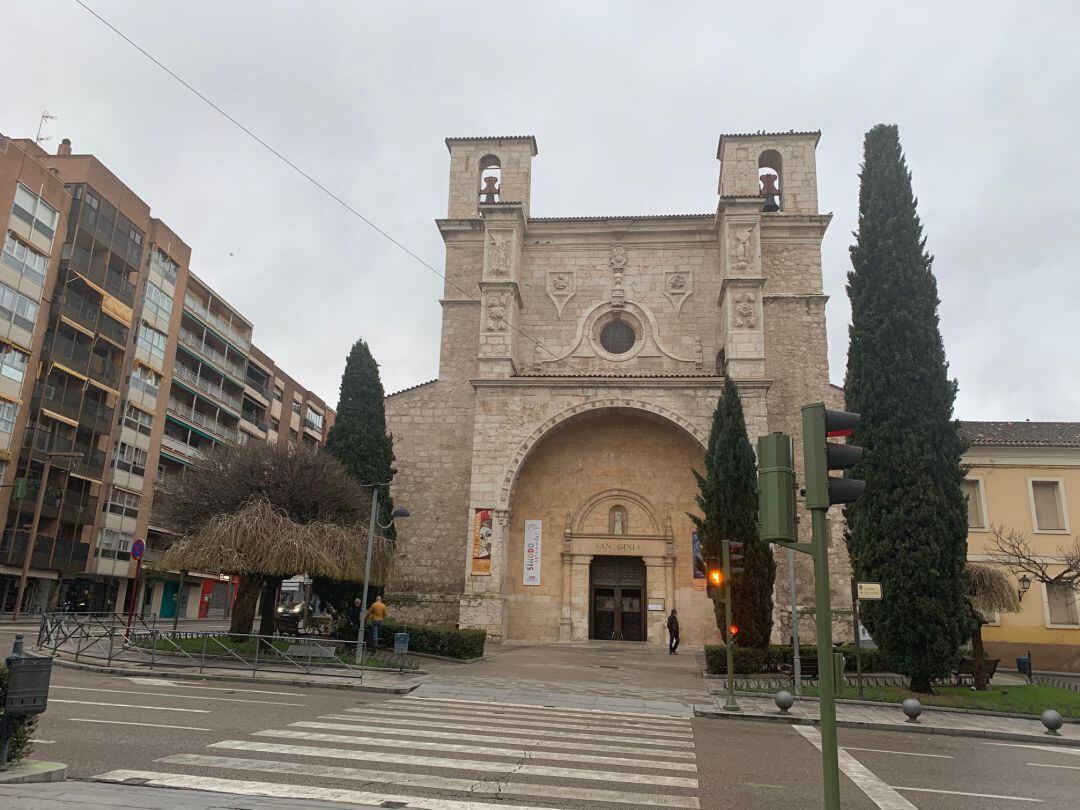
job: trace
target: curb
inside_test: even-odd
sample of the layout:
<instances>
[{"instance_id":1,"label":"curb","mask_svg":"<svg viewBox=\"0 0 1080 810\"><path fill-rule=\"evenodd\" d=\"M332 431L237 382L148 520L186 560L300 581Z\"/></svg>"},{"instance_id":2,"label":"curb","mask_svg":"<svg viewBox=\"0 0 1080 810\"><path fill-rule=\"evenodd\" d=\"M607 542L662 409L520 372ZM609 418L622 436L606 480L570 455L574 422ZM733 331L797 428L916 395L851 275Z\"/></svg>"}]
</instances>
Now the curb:
<instances>
[{"instance_id":1,"label":"curb","mask_svg":"<svg viewBox=\"0 0 1080 810\"><path fill-rule=\"evenodd\" d=\"M42 761L27 760L11 765L8 770L0 772L0 786L16 784L62 782L66 780L67 764Z\"/></svg>"},{"instance_id":2,"label":"curb","mask_svg":"<svg viewBox=\"0 0 1080 810\"><path fill-rule=\"evenodd\" d=\"M837 720L837 727L871 730L1000 740L1072 747L1080 747L1080 739L1047 735L1023 734L974 729L963 729L929 726L913 723L884 723ZM819 726L821 720L814 718L791 716L749 714L712 710L695 709L694 713L695 717L714 719L724 718L737 720L795 725Z\"/></svg>"},{"instance_id":3,"label":"curb","mask_svg":"<svg viewBox=\"0 0 1080 810\"><path fill-rule=\"evenodd\" d=\"M324 688L385 694L408 694L418 687L419 683L396 686L375 686L295 679L282 679L262 677L223 675L212 673L193 673L155 668L141 669L101 666L76 662L54 657L54 663L63 668L92 672L100 674L130 676L155 676L179 680L214 681L269 685Z\"/></svg>"}]
</instances>

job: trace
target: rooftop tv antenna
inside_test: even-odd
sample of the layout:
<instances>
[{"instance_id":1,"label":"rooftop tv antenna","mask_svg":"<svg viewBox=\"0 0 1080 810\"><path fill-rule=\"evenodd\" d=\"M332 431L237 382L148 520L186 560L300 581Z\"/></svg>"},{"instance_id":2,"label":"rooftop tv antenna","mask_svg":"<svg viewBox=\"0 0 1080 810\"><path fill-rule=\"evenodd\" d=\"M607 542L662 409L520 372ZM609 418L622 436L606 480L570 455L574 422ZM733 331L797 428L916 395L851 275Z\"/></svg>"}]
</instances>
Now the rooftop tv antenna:
<instances>
[{"instance_id":1,"label":"rooftop tv antenna","mask_svg":"<svg viewBox=\"0 0 1080 810\"><path fill-rule=\"evenodd\" d=\"M50 120L56 120L59 116L51 115L47 110L42 113L40 120L39 126L35 142L40 145L51 139L52 136L44 136L43 132L46 122Z\"/></svg>"}]
</instances>

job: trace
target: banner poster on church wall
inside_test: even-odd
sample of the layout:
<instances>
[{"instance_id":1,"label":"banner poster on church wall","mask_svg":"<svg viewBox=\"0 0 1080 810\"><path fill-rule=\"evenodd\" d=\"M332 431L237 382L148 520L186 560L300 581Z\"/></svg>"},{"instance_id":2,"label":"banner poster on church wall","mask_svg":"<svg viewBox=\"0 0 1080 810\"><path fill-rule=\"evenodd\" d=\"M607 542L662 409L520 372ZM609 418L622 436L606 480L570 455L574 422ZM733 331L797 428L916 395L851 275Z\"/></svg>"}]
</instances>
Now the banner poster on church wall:
<instances>
[{"instance_id":1,"label":"banner poster on church wall","mask_svg":"<svg viewBox=\"0 0 1080 810\"><path fill-rule=\"evenodd\" d=\"M493 510L477 508L474 512L471 575L491 575L491 560L493 525Z\"/></svg>"},{"instance_id":2,"label":"banner poster on church wall","mask_svg":"<svg viewBox=\"0 0 1080 810\"><path fill-rule=\"evenodd\" d=\"M694 590L703 591L707 591L707 575L706 566L699 533L697 532L692 532L692 548L693 578L693 586Z\"/></svg>"},{"instance_id":3,"label":"banner poster on church wall","mask_svg":"<svg viewBox=\"0 0 1080 810\"><path fill-rule=\"evenodd\" d=\"M542 524L542 520L525 520L524 525L524 550L523 573L523 586L540 586L541 568Z\"/></svg>"}]
</instances>

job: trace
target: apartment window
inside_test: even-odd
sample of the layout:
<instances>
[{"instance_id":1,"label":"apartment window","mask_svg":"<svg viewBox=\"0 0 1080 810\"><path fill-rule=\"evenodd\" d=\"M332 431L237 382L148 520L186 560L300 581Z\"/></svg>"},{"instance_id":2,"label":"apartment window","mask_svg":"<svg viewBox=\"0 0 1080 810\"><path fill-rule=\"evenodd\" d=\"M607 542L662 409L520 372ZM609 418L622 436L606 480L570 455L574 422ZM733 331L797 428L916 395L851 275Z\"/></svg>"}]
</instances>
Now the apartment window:
<instances>
[{"instance_id":1,"label":"apartment window","mask_svg":"<svg viewBox=\"0 0 1080 810\"><path fill-rule=\"evenodd\" d=\"M106 505L106 511L126 517L137 518L141 499L139 495L117 487L113 487L109 500Z\"/></svg>"},{"instance_id":2,"label":"apartment window","mask_svg":"<svg viewBox=\"0 0 1080 810\"><path fill-rule=\"evenodd\" d=\"M1058 582L1043 583L1045 587L1047 620L1050 626L1080 626L1080 610L1078 610L1078 592L1070 584Z\"/></svg>"},{"instance_id":3,"label":"apartment window","mask_svg":"<svg viewBox=\"0 0 1080 810\"><path fill-rule=\"evenodd\" d=\"M130 559L130 549L133 538L133 534L103 528L99 533L99 537L95 552L96 557L121 560L122 561Z\"/></svg>"},{"instance_id":4,"label":"apartment window","mask_svg":"<svg viewBox=\"0 0 1080 810\"><path fill-rule=\"evenodd\" d=\"M22 382L29 362L29 355L7 344L0 344L0 375L17 382Z\"/></svg>"},{"instance_id":5,"label":"apartment window","mask_svg":"<svg viewBox=\"0 0 1080 810\"><path fill-rule=\"evenodd\" d=\"M155 482L160 483L166 482L167 474L167 469L166 465L163 461L159 461L155 478Z\"/></svg>"},{"instance_id":6,"label":"apartment window","mask_svg":"<svg viewBox=\"0 0 1080 810\"><path fill-rule=\"evenodd\" d=\"M974 530L986 530L986 524L982 494L981 479L969 479L962 482L962 488L967 500L968 528Z\"/></svg>"},{"instance_id":7,"label":"apartment window","mask_svg":"<svg viewBox=\"0 0 1080 810\"><path fill-rule=\"evenodd\" d=\"M132 387L142 391L152 396L157 396L163 379L163 376L147 366L139 364L136 364L133 369L130 382Z\"/></svg>"},{"instance_id":8,"label":"apartment window","mask_svg":"<svg viewBox=\"0 0 1080 810\"><path fill-rule=\"evenodd\" d=\"M280 426L280 422L278 418L274 417L271 417L271 427L273 431L278 431Z\"/></svg>"},{"instance_id":9,"label":"apartment window","mask_svg":"<svg viewBox=\"0 0 1080 810\"><path fill-rule=\"evenodd\" d=\"M1035 531L1044 532L1064 532L1068 531L1063 502L1064 501L1060 480L1031 480L1030 485Z\"/></svg>"},{"instance_id":10,"label":"apartment window","mask_svg":"<svg viewBox=\"0 0 1080 810\"><path fill-rule=\"evenodd\" d=\"M59 212L46 203L37 195L21 184L18 183L12 213L15 217L24 221L52 241L59 218Z\"/></svg>"},{"instance_id":11,"label":"apartment window","mask_svg":"<svg viewBox=\"0 0 1080 810\"><path fill-rule=\"evenodd\" d=\"M113 446L113 465L116 469L136 475L145 476L148 455L147 451L122 441Z\"/></svg>"},{"instance_id":12,"label":"apartment window","mask_svg":"<svg viewBox=\"0 0 1080 810\"><path fill-rule=\"evenodd\" d=\"M283 397L283 389L275 387L274 389L273 396L274 400L278 401L282 401Z\"/></svg>"},{"instance_id":13,"label":"apartment window","mask_svg":"<svg viewBox=\"0 0 1080 810\"><path fill-rule=\"evenodd\" d=\"M0 432L10 434L13 432L14 424L18 409L18 407L15 403L4 400L0 400Z\"/></svg>"},{"instance_id":14,"label":"apartment window","mask_svg":"<svg viewBox=\"0 0 1080 810\"><path fill-rule=\"evenodd\" d=\"M151 268L160 274L175 285L178 273L179 265L159 249L155 249L151 254L150 259Z\"/></svg>"},{"instance_id":15,"label":"apartment window","mask_svg":"<svg viewBox=\"0 0 1080 810\"><path fill-rule=\"evenodd\" d=\"M126 407L123 423L126 426L131 428L144 435L150 436L152 429L152 415L137 408L129 402Z\"/></svg>"},{"instance_id":16,"label":"apartment window","mask_svg":"<svg viewBox=\"0 0 1080 810\"><path fill-rule=\"evenodd\" d=\"M28 246L17 240L12 235L6 234L3 249L3 263L7 265L25 277L44 287L48 261L47 257Z\"/></svg>"},{"instance_id":17,"label":"apartment window","mask_svg":"<svg viewBox=\"0 0 1080 810\"><path fill-rule=\"evenodd\" d=\"M137 341L137 345L147 351L151 356L164 361L167 336L163 333L149 326L144 321L140 326Z\"/></svg>"},{"instance_id":18,"label":"apartment window","mask_svg":"<svg viewBox=\"0 0 1080 810\"><path fill-rule=\"evenodd\" d=\"M308 406L305 419L305 424L317 431L322 431L324 422L323 414Z\"/></svg>"},{"instance_id":19,"label":"apartment window","mask_svg":"<svg viewBox=\"0 0 1080 810\"><path fill-rule=\"evenodd\" d=\"M301 412L301 403L294 400L292 403L292 412L300 416Z\"/></svg>"},{"instance_id":20,"label":"apartment window","mask_svg":"<svg viewBox=\"0 0 1080 810\"><path fill-rule=\"evenodd\" d=\"M151 282L148 282L144 304L144 312L148 314L153 314L167 323L170 317L173 301L172 297Z\"/></svg>"},{"instance_id":21,"label":"apartment window","mask_svg":"<svg viewBox=\"0 0 1080 810\"><path fill-rule=\"evenodd\" d=\"M29 331L33 330L38 312L38 304L5 284L0 283L0 317L13 323Z\"/></svg>"}]
</instances>

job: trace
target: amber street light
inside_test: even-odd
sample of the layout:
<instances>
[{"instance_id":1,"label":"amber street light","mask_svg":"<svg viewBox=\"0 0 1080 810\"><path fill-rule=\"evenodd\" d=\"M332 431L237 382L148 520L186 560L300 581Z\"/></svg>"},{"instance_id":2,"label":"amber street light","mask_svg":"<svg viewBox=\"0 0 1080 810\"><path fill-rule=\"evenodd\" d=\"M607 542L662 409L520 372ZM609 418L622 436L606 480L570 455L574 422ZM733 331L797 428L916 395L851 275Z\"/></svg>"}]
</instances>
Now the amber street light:
<instances>
[{"instance_id":1,"label":"amber street light","mask_svg":"<svg viewBox=\"0 0 1080 810\"><path fill-rule=\"evenodd\" d=\"M1022 601L1023 597L1030 588L1032 583L1031 578L1025 573L1019 577L1018 601Z\"/></svg>"}]
</instances>

